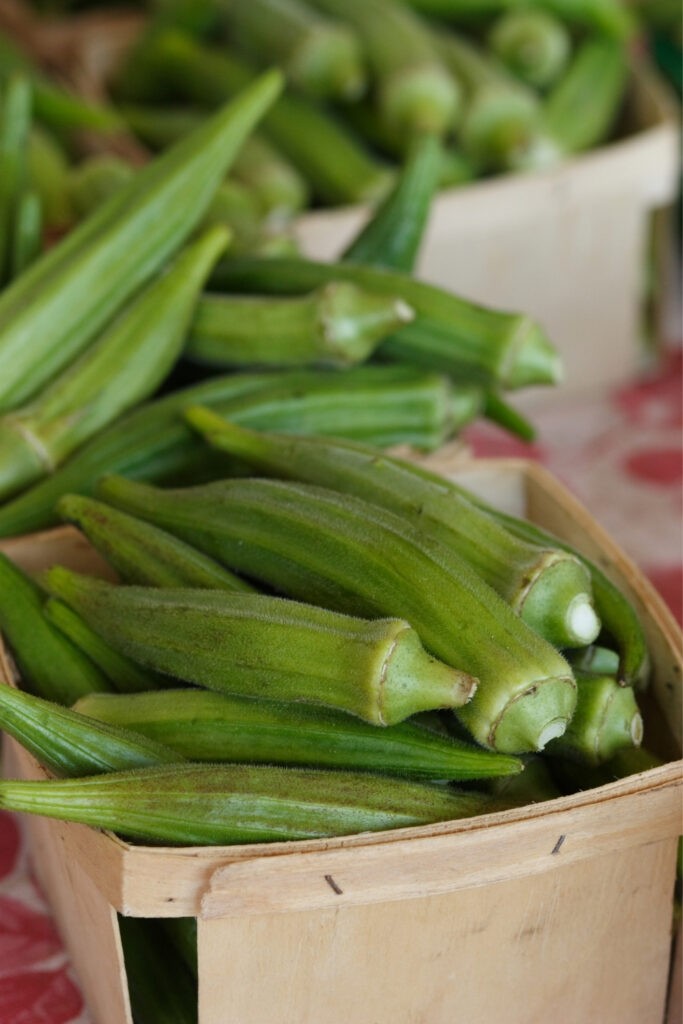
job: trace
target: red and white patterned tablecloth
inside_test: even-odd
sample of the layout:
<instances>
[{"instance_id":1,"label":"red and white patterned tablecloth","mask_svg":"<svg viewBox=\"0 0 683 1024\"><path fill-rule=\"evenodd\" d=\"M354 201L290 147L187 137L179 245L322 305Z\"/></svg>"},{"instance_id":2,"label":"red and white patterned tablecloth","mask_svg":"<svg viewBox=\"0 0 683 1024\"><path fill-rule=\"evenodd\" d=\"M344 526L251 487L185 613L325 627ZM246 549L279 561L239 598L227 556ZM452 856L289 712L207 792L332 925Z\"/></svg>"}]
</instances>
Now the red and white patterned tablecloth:
<instances>
[{"instance_id":1,"label":"red and white patterned tablecloth","mask_svg":"<svg viewBox=\"0 0 683 1024\"><path fill-rule=\"evenodd\" d=\"M653 374L614 393L566 397L551 396L534 412L540 440L531 446L515 442L495 427L480 422L468 430L466 438L477 455L523 455L538 458L575 493L653 581L680 622L683 615L683 543L682 360L680 350L672 350ZM19 819L0 811L0 1024L92 1024L47 906L32 877Z\"/></svg>"}]
</instances>

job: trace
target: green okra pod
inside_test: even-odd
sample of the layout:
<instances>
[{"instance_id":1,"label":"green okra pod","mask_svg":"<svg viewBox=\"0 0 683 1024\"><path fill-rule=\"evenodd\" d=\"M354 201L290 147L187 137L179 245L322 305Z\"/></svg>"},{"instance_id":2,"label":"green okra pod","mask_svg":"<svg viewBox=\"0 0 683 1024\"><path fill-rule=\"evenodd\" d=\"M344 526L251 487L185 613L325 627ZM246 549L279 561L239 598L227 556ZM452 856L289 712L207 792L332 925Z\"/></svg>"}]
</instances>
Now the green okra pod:
<instances>
[{"instance_id":1,"label":"green okra pod","mask_svg":"<svg viewBox=\"0 0 683 1024\"><path fill-rule=\"evenodd\" d=\"M118 920L131 1008L135 1024L198 1024L198 994L196 971L194 977L184 959L177 951L167 932L171 920L128 917L118 914Z\"/></svg>"},{"instance_id":2,"label":"green okra pod","mask_svg":"<svg viewBox=\"0 0 683 1024\"><path fill-rule=\"evenodd\" d=\"M161 919L165 933L175 949L191 972L193 977L197 978L198 970L197 945L197 919L193 917L174 917Z\"/></svg>"},{"instance_id":3,"label":"green okra pod","mask_svg":"<svg viewBox=\"0 0 683 1024\"><path fill-rule=\"evenodd\" d=\"M570 660L574 668L594 674L617 677L619 672L619 656L617 652L598 644L592 644L580 651L572 652Z\"/></svg>"},{"instance_id":4,"label":"green okra pod","mask_svg":"<svg viewBox=\"0 0 683 1024\"><path fill-rule=\"evenodd\" d=\"M302 294L331 280L345 280L383 295L398 295L414 309L416 318L382 343L380 353L390 358L451 374L456 380L512 389L529 385L556 383L561 377L561 359L538 325L528 316L483 307L404 273L347 262L327 264L304 259L241 259L222 259L214 270L212 287L227 291L284 294Z\"/></svg>"},{"instance_id":5,"label":"green okra pod","mask_svg":"<svg viewBox=\"0 0 683 1024\"><path fill-rule=\"evenodd\" d=\"M351 283L331 281L305 296L283 297L262 296L258 297L206 294L198 303L185 350L189 358L214 367L291 367L311 365L347 366L367 360L383 339L414 317L409 305L395 296L376 295Z\"/></svg>"},{"instance_id":6,"label":"green okra pod","mask_svg":"<svg viewBox=\"0 0 683 1024\"><path fill-rule=\"evenodd\" d=\"M397 828L468 817L487 811L493 805L489 797L424 783L363 773L287 768L262 765L176 765L114 772L76 779L37 781L0 780L0 809L23 811L105 828L132 839L182 846L215 845L315 838Z\"/></svg>"},{"instance_id":7,"label":"green okra pod","mask_svg":"<svg viewBox=\"0 0 683 1024\"><path fill-rule=\"evenodd\" d=\"M181 754L138 732L75 711L48 700L18 690L11 686L0 683L0 730L12 736L44 766L59 776L74 777L159 764L174 764L186 760Z\"/></svg>"},{"instance_id":8,"label":"green okra pod","mask_svg":"<svg viewBox=\"0 0 683 1024\"><path fill-rule=\"evenodd\" d=\"M103 153L91 156L69 170L67 181L69 203L76 216L80 219L99 209L103 202L130 182L137 171L129 162L114 154Z\"/></svg>"},{"instance_id":9,"label":"green okra pod","mask_svg":"<svg viewBox=\"0 0 683 1024\"><path fill-rule=\"evenodd\" d=\"M528 9L512 10L506 12L494 22L488 35L489 48L513 74L532 87L540 89L547 88L561 75L570 57L572 42L568 29L560 19L546 11L532 8Z\"/></svg>"},{"instance_id":10,"label":"green okra pod","mask_svg":"<svg viewBox=\"0 0 683 1024\"><path fill-rule=\"evenodd\" d=\"M103 500L150 521L191 542L235 570L288 596L356 615L395 615L413 624L426 648L440 660L476 677L480 681L472 701L458 709L458 717L478 742L503 752L515 753L542 749L549 740L563 732L575 706L575 685L569 666L557 651L527 626L497 594L448 546L416 529L412 521L357 497L310 484L248 478L168 491L110 476L97 488Z\"/></svg>"},{"instance_id":11,"label":"green okra pod","mask_svg":"<svg viewBox=\"0 0 683 1024\"><path fill-rule=\"evenodd\" d=\"M485 750L468 743L432 731L410 721L380 729L353 716L319 708L248 699L192 688L124 696L112 694L91 695L82 699L74 706L80 713L142 734L175 750L191 761L262 763L374 771L418 778L461 781L505 776L522 771L522 762L517 758Z\"/></svg>"},{"instance_id":12,"label":"green okra pod","mask_svg":"<svg viewBox=\"0 0 683 1024\"><path fill-rule=\"evenodd\" d=\"M442 63L428 31L421 19L403 5L389 0L310 0L315 6L330 15L344 20L354 27L362 42L371 71L374 90L374 100L379 116L391 133L407 142L424 133L433 133L443 137L450 133L458 118L461 96L459 83Z\"/></svg>"},{"instance_id":13,"label":"green okra pod","mask_svg":"<svg viewBox=\"0 0 683 1024\"><path fill-rule=\"evenodd\" d=\"M13 279L18 276L32 264L39 255L42 249L42 233L43 223L41 203L38 193L30 189L25 189L18 198L13 229L10 275Z\"/></svg>"},{"instance_id":14,"label":"green okra pod","mask_svg":"<svg viewBox=\"0 0 683 1024\"><path fill-rule=\"evenodd\" d=\"M57 599L49 598L44 605L44 618L55 627L101 671L116 692L126 694L149 691L169 684L166 678L144 669L112 648L71 609Z\"/></svg>"},{"instance_id":15,"label":"green okra pod","mask_svg":"<svg viewBox=\"0 0 683 1024\"><path fill-rule=\"evenodd\" d=\"M0 411L19 407L80 353L132 294L158 271L198 224L242 141L272 102L281 86L281 77L275 71L254 82L234 100L179 143L136 173L128 185L120 189L95 212L44 254L0 295Z\"/></svg>"},{"instance_id":16,"label":"green okra pod","mask_svg":"<svg viewBox=\"0 0 683 1024\"><path fill-rule=\"evenodd\" d=\"M394 186L391 191L373 212L368 221L343 253L343 260L369 265L376 265L407 272L413 271L429 216L431 204L439 184L443 163L443 149L437 137L430 135L420 136L410 145Z\"/></svg>"},{"instance_id":17,"label":"green okra pod","mask_svg":"<svg viewBox=\"0 0 683 1024\"><path fill-rule=\"evenodd\" d=\"M47 596L39 585L4 554L0 553L0 629L14 659L24 689L50 700L69 705L85 693L110 689L107 679L89 659L43 616L43 606Z\"/></svg>"},{"instance_id":18,"label":"green okra pod","mask_svg":"<svg viewBox=\"0 0 683 1024\"><path fill-rule=\"evenodd\" d=\"M288 93L279 98L263 121L262 129L267 136L291 161L308 182L315 195L324 202L334 204L371 201L384 194L391 184L392 172L374 157L339 120L303 97ZM245 61L235 56L224 47L220 51L202 47L177 33L169 33L155 39L148 58L155 68L162 86L169 85L182 93L185 99L212 106L223 101L254 79L254 69Z\"/></svg>"},{"instance_id":19,"label":"green okra pod","mask_svg":"<svg viewBox=\"0 0 683 1024\"><path fill-rule=\"evenodd\" d=\"M213 264L228 243L229 235L223 228L209 229L180 254L169 269L146 286L119 314L98 340L29 404L0 418L0 499L7 497L53 471L69 454L131 407L154 392L170 371L182 350L198 296Z\"/></svg>"},{"instance_id":20,"label":"green okra pod","mask_svg":"<svg viewBox=\"0 0 683 1024\"><path fill-rule=\"evenodd\" d=\"M412 367L366 365L343 372L306 371L248 374L235 373L177 391L141 406L99 433L47 478L0 508L0 537L30 532L56 523L55 503L64 493L92 494L98 477L113 472L148 481L209 480L224 463L224 457L217 458L181 418L184 407L200 403L215 407L221 414L252 427L299 433L315 432L350 437L383 446L409 444L422 449L436 448L480 410L480 394L476 388L452 386L446 377L419 371Z\"/></svg>"},{"instance_id":21,"label":"green okra pod","mask_svg":"<svg viewBox=\"0 0 683 1024\"><path fill-rule=\"evenodd\" d=\"M312 702L350 712L376 725L393 725L412 714L437 707L458 707L470 699L476 684L472 678L441 663L425 652L415 631L402 619L366 620L270 595L221 591L118 586L72 573L61 567L53 567L46 577L50 591L74 610L111 645L146 668L217 691L272 700Z\"/></svg>"},{"instance_id":22,"label":"green okra pod","mask_svg":"<svg viewBox=\"0 0 683 1024\"><path fill-rule=\"evenodd\" d=\"M232 0L225 10L225 18L230 40L258 64L281 66L291 84L314 99L356 100L365 90L367 78L363 48L357 34L341 19L329 18L304 0Z\"/></svg>"},{"instance_id":23,"label":"green okra pod","mask_svg":"<svg viewBox=\"0 0 683 1024\"><path fill-rule=\"evenodd\" d=\"M27 177L29 188L39 195L44 226L47 232L61 232L72 224L74 216L69 196L68 179L70 168L68 155L53 135L38 125L33 125L29 135L27 151Z\"/></svg>"},{"instance_id":24,"label":"green okra pod","mask_svg":"<svg viewBox=\"0 0 683 1024\"><path fill-rule=\"evenodd\" d=\"M581 31L586 30L622 39L632 35L637 22L632 11L617 0L407 0L409 6L422 13L466 24L473 19L477 22L509 10L533 10L546 11L574 29Z\"/></svg>"},{"instance_id":25,"label":"green okra pod","mask_svg":"<svg viewBox=\"0 0 683 1024\"><path fill-rule=\"evenodd\" d=\"M525 441L530 442L536 438L536 427L519 411L506 402L497 391L487 390L483 398L482 414L485 418L497 424L510 433L515 435Z\"/></svg>"},{"instance_id":26,"label":"green okra pod","mask_svg":"<svg viewBox=\"0 0 683 1024\"><path fill-rule=\"evenodd\" d=\"M28 138L31 125L31 109L32 95L29 81L23 74L10 77L1 96L0 111L0 288L13 278L13 255L15 244L17 204L25 188Z\"/></svg>"},{"instance_id":27,"label":"green okra pod","mask_svg":"<svg viewBox=\"0 0 683 1024\"><path fill-rule=\"evenodd\" d=\"M77 495L64 495L58 502L57 511L62 519L78 527L124 582L144 586L170 588L205 588L247 592L254 591L252 586L206 555L170 534L152 525L88 497Z\"/></svg>"},{"instance_id":28,"label":"green okra pod","mask_svg":"<svg viewBox=\"0 0 683 1024\"><path fill-rule=\"evenodd\" d=\"M633 688L620 686L615 677L596 675L575 670L577 685L577 700L576 709L564 735L554 740L549 744L547 752L550 757L557 756L593 765L609 761L622 747L639 747L643 737L643 719L637 704Z\"/></svg>"},{"instance_id":29,"label":"green okra pod","mask_svg":"<svg viewBox=\"0 0 683 1024\"><path fill-rule=\"evenodd\" d=\"M525 622L557 647L585 646L595 640L601 627L592 605L590 575L579 559L556 547L544 549L523 542L496 524L464 495L462 488L418 465L377 451L374 447L331 438L287 436L253 431L227 422L209 409L194 408L186 410L186 418L213 446L249 465L255 474L297 480L352 494L409 519L415 530L451 548L515 610Z\"/></svg>"}]
</instances>

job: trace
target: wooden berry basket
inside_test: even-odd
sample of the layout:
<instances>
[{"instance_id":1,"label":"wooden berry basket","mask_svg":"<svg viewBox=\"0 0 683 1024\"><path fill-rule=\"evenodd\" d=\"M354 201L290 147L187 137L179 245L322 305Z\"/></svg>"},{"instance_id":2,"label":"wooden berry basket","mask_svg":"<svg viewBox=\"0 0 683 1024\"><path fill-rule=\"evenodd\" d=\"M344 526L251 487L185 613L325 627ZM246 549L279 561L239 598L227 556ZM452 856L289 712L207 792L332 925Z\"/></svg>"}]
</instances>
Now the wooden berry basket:
<instances>
[{"instance_id":1,"label":"wooden berry basket","mask_svg":"<svg viewBox=\"0 0 683 1024\"><path fill-rule=\"evenodd\" d=\"M328 840L212 848L159 848L131 845L106 832L29 816L26 821L34 864L73 961L95 1024L131 1024L116 913L143 917L196 916L199 921L199 1024L450 1024L461 1020L473 1024L536 1024L553 1018L564 1024L663 1024L666 1005L672 941L672 909L677 837L681 830L683 762L679 761L681 713L681 636L668 610L650 585L584 509L540 466L526 461L447 459L443 454L429 462L510 512L525 515L563 536L600 564L634 601L646 627L654 668L646 740L669 759L663 766L572 796L460 821ZM98 572L103 565L71 527L4 542L0 548L33 572L57 562ZM10 740L4 744L6 775L36 778L44 774L32 758ZM10 665L0 649L0 669L9 679Z\"/></svg>"}]
</instances>

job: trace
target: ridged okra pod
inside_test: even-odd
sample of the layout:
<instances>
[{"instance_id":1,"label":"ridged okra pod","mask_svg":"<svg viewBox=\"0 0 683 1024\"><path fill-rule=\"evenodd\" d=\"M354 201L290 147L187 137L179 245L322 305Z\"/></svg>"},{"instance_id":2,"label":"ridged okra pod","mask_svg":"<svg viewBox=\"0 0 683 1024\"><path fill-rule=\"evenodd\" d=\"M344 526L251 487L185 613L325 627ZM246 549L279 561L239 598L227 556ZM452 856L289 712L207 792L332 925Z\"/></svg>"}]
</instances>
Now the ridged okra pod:
<instances>
[{"instance_id":1,"label":"ridged okra pod","mask_svg":"<svg viewBox=\"0 0 683 1024\"><path fill-rule=\"evenodd\" d=\"M29 188L25 188L18 197L13 234L10 267L10 276L15 278L25 271L37 258L42 250L43 238L42 239L43 223L41 201L38 193Z\"/></svg>"},{"instance_id":2,"label":"ridged okra pod","mask_svg":"<svg viewBox=\"0 0 683 1024\"><path fill-rule=\"evenodd\" d=\"M269 595L208 590L168 589L113 585L54 567L47 574L49 590L72 608L111 645L147 668L217 691L272 700L312 702L350 712L376 725L392 725L419 711L461 705L471 697L476 684L468 675L446 666L425 652L416 633L405 620L396 619L368 620Z\"/></svg>"},{"instance_id":3,"label":"ridged okra pod","mask_svg":"<svg viewBox=\"0 0 683 1024\"><path fill-rule=\"evenodd\" d=\"M291 84L312 98L353 101L366 90L365 54L358 36L343 20L326 16L304 0L231 0L224 13L230 40L260 65L281 66Z\"/></svg>"},{"instance_id":4,"label":"ridged okra pod","mask_svg":"<svg viewBox=\"0 0 683 1024\"><path fill-rule=\"evenodd\" d=\"M410 721L380 729L353 716L319 708L239 698L195 688L123 696L114 694L89 695L74 706L82 714L140 733L178 752L191 761L263 763L374 771L420 778L458 781L506 776L521 771L523 762L511 756L492 752L432 731Z\"/></svg>"},{"instance_id":5,"label":"ridged okra pod","mask_svg":"<svg viewBox=\"0 0 683 1024\"><path fill-rule=\"evenodd\" d=\"M148 765L173 764L186 760L181 754L139 732L77 712L46 699L26 693L4 684L0 684L0 730L12 736L44 766L59 776L74 777L116 770L125 770Z\"/></svg>"},{"instance_id":6,"label":"ridged okra pod","mask_svg":"<svg viewBox=\"0 0 683 1024\"><path fill-rule=\"evenodd\" d=\"M74 611L58 600L51 598L44 604L44 615L47 621L57 629L97 667L108 680L111 688L117 692L126 694L149 691L159 687L168 685L168 679L146 670L111 647L77 615Z\"/></svg>"},{"instance_id":7,"label":"ridged okra pod","mask_svg":"<svg viewBox=\"0 0 683 1024\"><path fill-rule=\"evenodd\" d=\"M226 480L198 487L166 491L120 478L105 478L99 488L103 499L191 541L230 567L291 597L359 615L396 615L413 624L426 648L435 656L480 680L474 698L458 711L458 716L478 742L503 752L515 753L539 749L563 732L575 706L575 684L568 664L551 646L522 622L512 610L452 549L416 530L411 521L359 498L309 484L257 479Z\"/></svg>"},{"instance_id":8,"label":"ridged okra pod","mask_svg":"<svg viewBox=\"0 0 683 1024\"><path fill-rule=\"evenodd\" d=\"M461 93L458 80L453 77L441 61L427 29L419 17L402 5L388 0L310 0L317 8L352 25L361 39L371 71L375 104L380 117L390 132L408 141L423 133L432 133L444 137L451 132L460 112Z\"/></svg>"},{"instance_id":9,"label":"ridged okra pod","mask_svg":"<svg viewBox=\"0 0 683 1024\"><path fill-rule=\"evenodd\" d=\"M384 295L398 295L414 309L417 317L383 342L379 350L382 356L451 374L457 381L471 381L493 387L513 388L557 382L561 374L560 358L538 325L528 316L483 307L406 274L381 268L347 263L328 264L302 259L221 259L212 276L213 287L224 291L284 294L302 294L331 280L344 280Z\"/></svg>"},{"instance_id":10,"label":"ridged okra pod","mask_svg":"<svg viewBox=\"0 0 683 1024\"><path fill-rule=\"evenodd\" d=\"M643 719L637 704L633 688L620 686L614 677L596 675L575 670L577 685L577 704L573 717L564 735L549 744L547 752L550 757L563 757L583 763L596 765L609 760L622 748L639 747L643 737Z\"/></svg>"},{"instance_id":11,"label":"ridged okra pod","mask_svg":"<svg viewBox=\"0 0 683 1024\"><path fill-rule=\"evenodd\" d=\"M93 214L42 255L0 295L0 410L14 409L38 392L50 379L77 356L130 296L156 273L196 227L241 143L274 99L281 86L281 77L274 71L255 82L191 134L135 174L128 185L120 189Z\"/></svg>"},{"instance_id":12,"label":"ridged okra pod","mask_svg":"<svg viewBox=\"0 0 683 1024\"><path fill-rule=\"evenodd\" d=\"M50 474L69 454L131 407L151 395L171 370L183 348L199 294L213 264L228 242L229 234L219 227L208 230L177 257L171 267L145 287L118 315L98 340L29 404L0 418L0 500L15 493L41 477Z\"/></svg>"},{"instance_id":13,"label":"ridged okra pod","mask_svg":"<svg viewBox=\"0 0 683 1024\"><path fill-rule=\"evenodd\" d=\"M315 432L355 438L382 446L405 444L428 450L439 446L455 431L475 417L481 408L481 394L476 387L453 387L445 376L418 371L409 366L370 365L349 369L342 374L328 371L235 373L180 390L141 406L96 435L50 476L0 508L0 536L27 533L58 522L54 505L64 493L92 494L97 479L106 472L151 481L194 481L211 479L224 463L183 421L183 408L199 403L208 405L231 419L252 427L299 433Z\"/></svg>"},{"instance_id":14,"label":"ridged okra pod","mask_svg":"<svg viewBox=\"0 0 683 1024\"><path fill-rule=\"evenodd\" d=\"M198 995L196 971L194 977L166 933L168 922L164 919L135 918L119 915L118 919L132 1013L135 1024L198 1024Z\"/></svg>"},{"instance_id":15,"label":"ridged okra pod","mask_svg":"<svg viewBox=\"0 0 683 1024\"><path fill-rule=\"evenodd\" d=\"M62 520L76 525L112 567L124 582L143 586L169 588L203 588L250 592L253 587L217 562L178 538L144 521L131 516L94 499L79 495L65 495L59 501L57 510Z\"/></svg>"},{"instance_id":16,"label":"ridged okra pod","mask_svg":"<svg viewBox=\"0 0 683 1024\"><path fill-rule=\"evenodd\" d=\"M28 138L31 125L31 91L29 79L20 74L10 77L0 95L0 288L13 278L13 253L15 244L17 204L26 183Z\"/></svg>"},{"instance_id":17,"label":"ridged okra pod","mask_svg":"<svg viewBox=\"0 0 683 1024\"><path fill-rule=\"evenodd\" d=\"M292 367L314 365L345 367L367 360L383 339L414 317L409 304L395 296L376 295L351 283L333 281L302 297L255 297L206 294L198 303L185 351L189 358L214 367Z\"/></svg>"},{"instance_id":18,"label":"ridged okra pod","mask_svg":"<svg viewBox=\"0 0 683 1024\"><path fill-rule=\"evenodd\" d=\"M186 418L213 446L248 464L254 474L297 480L352 494L407 518L426 539L432 537L453 550L509 604L526 623L556 647L584 646L595 640L601 627L592 605L590 575L578 558L556 547L543 549L520 540L498 525L467 499L462 489L452 485L449 480L409 461L381 453L375 448L337 439L288 436L253 431L231 424L209 410L197 408L186 411Z\"/></svg>"},{"instance_id":19,"label":"ridged okra pod","mask_svg":"<svg viewBox=\"0 0 683 1024\"><path fill-rule=\"evenodd\" d=\"M4 554L0 553L0 629L18 669L22 685L25 689L51 700L69 705L86 692L111 689L105 677L87 657L43 616L43 606L47 596L39 585Z\"/></svg>"},{"instance_id":20,"label":"ridged okra pod","mask_svg":"<svg viewBox=\"0 0 683 1024\"><path fill-rule=\"evenodd\" d=\"M46 231L60 233L72 224L73 214L68 193L69 158L57 139L39 125L33 125L29 137L27 151L27 175L30 188L39 195L43 222Z\"/></svg>"},{"instance_id":21,"label":"ridged okra pod","mask_svg":"<svg viewBox=\"0 0 683 1024\"><path fill-rule=\"evenodd\" d=\"M37 781L0 780L0 809L22 811L109 829L127 838L181 846L216 845L316 838L391 829L468 817L485 812L493 805L487 796L456 791L446 787L365 773L289 768L261 765L175 765L114 772L76 779Z\"/></svg>"},{"instance_id":22,"label":"ridged okra pod","mask_svg":"<svg viewBox=\"0 0 683 1024\"><path fill-rule=\"evenodd\" d=\"M301 96L287 92L274 104L262 125L263 132L291 161L308 182L314 194L324 202L335 204L377 200L391 186L392 172L374 157L341 122ZM199 46L181 35L168 33L155 41L150 58L162 85L167 82L188 100L213 106L224 101L252 80L255 72L252 66L223 47L220 51Z\"/></svg>"},{"instance_id":23,"label":"ridged okra pod","mask_svg":"<svg viewBox=\"0 0 683 1024\"><path fill-rule=\"evenodd\" d=\"M567 28L560 19L545 11L533 8L508 11L494 22L488 36L489 45L492 51L513 74L534 88L543 89L552 84L562 73L569 59L572 44L570 35Z\"/></svg>"}]
</instances>

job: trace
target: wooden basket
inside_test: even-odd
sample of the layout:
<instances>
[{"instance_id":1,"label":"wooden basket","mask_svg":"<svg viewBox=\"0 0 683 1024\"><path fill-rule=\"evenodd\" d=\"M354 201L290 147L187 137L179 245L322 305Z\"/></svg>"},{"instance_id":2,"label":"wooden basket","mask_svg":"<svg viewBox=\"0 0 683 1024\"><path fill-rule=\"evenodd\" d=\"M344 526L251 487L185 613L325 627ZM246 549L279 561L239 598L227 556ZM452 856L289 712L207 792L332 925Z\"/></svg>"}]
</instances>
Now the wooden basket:
<instances>
[{"instance_id":1,"label":"wooden basket","mask_svg":"<svg viewBox=\"0 0 683 1024\"><path fill-rule=\"evenodd\" d=\"M30 816L26 821L33 861L75 965L93 1019L99 1024L131 1024L116 915L198 917L199 1024L478 1024L539 1024L553 1018L560 1024L663 1024L672 942L672 906L677 838L681 828L682 762L671 760L660 767L572 796L456 822L327 840L213 848L156 848L127 844L110 833ZM655 591L583 508L541 467L521 460L442 461L441 469L511 513L524 514L561 535L598 562L632 598L644 622L653 659L652 708L647 708L648 731L667 721L676 735L646 736L668 758L676 757L681 743L681 636L672 618ZM57 562L98 572L102 563L71 527L4 542L0 547L27 570L35 571ZM11 740L5 746L5 773L38 779L44 772ZM9 662L0 652L0 670L9 676Z\"/></svg>"}]
</instances>

